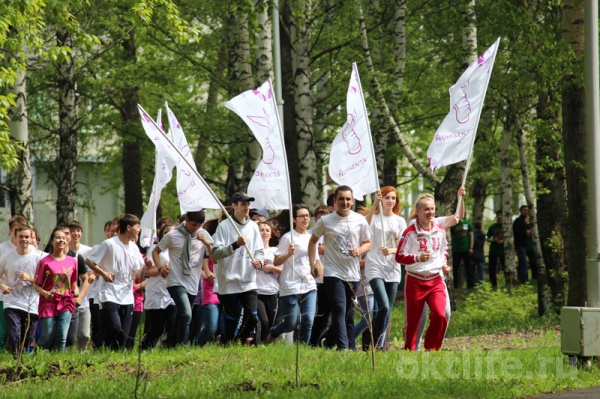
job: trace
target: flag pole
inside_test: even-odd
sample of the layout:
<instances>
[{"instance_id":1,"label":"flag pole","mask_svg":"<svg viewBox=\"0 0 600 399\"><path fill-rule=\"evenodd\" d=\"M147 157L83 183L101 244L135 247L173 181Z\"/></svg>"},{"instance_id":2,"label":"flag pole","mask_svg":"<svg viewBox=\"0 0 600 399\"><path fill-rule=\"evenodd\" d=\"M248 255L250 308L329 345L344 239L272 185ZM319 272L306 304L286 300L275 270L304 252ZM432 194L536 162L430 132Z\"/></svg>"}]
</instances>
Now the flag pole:
<instances>
[{"instance_id":1,"label":"flag pole","mask_svg":"<svg viewBox=\"0 0 600 399\"><path fill-rule=\"evenodd\" d=\"M275 112L277 120L277 123L283 149L283 155L286 173L287 182L288 186L287 188L289 207L290 238L291 245L294 245L294 236L293 232L294 228L293 221L293 206L291 194L291 189L289 172L285 142L284 132L282 126L278 109L275 102ZM295 254L292 258L292 277L295 278ZM272 80L268 79L270 91L274 93L273 88ZM273 96L274 101L276 96Z\"/></svg>"},{"instance_id":2,"label":"flag pole","mask_svg":"<svg viewBox=\"0 0 600 399\"><path fill-rule=\"evenodd\" d=\"M196 169L196 166L191 164L170 139L168 135L164 132L150 116L140 104L138 104L138 108L144 115L148 116L148 118L154 126L162 135L166 139L168 143L177 153L180 157L200 180L202 184L203 184L215 201L219 204L220 208L229 220L234 228L238 235L241 236L241 233L233 219L222 204L220 200L213 191ZM247 244L243 244L252 261L255 261L255 259L249 248Z\"/></svg>"},{"instance_id":3,"label":"flag pole","mask_svg":"<svg viewBox=\"0 0 600 399\"><path fill-rule=\"evenodd\" d=\"M380 187L378 175L377 164L372 137L368 115L360 78L358 71L356 61L352 65L354 71L355 69L360 91L364 114L367 122L367 126L371 148L372 157L375 165L374 170L374 174L376 185L377 191L380 191ZM383 211L382 206L382 201L380 201L379 209L379 213L381 218L382 232L382 247L385 247L385 228Z\"/></svg>"}]
</instances>

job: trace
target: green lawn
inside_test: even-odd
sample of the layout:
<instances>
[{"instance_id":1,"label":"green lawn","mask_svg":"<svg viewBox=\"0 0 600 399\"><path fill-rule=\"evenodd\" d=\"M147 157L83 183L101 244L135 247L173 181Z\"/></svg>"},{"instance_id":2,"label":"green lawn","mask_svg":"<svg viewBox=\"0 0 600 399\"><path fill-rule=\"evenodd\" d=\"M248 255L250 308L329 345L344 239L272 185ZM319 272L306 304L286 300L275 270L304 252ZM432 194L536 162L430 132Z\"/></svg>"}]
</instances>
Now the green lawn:
<instances>
[{"instance_id":1,"label":"green lawn","mask_svg":"<svg viewBox=\"0 0 600 399\"><path fill-rule=\"evenodd\" d=\"M301 347L299 353L299 385L296 387L296 347L280 344L268 347L230 347L182 348L175 350L156 350L142 353L139 371L137 352L115 353L41 353L25 356L17 376L15 362L8 354L0 355L2 385L0 396L12 398L40 397L99 398L134 397L137 373L141 372L138 390L139 398L268 396L275 397L408 397L412 399L442 397L471 398L495 398L524 397L598 385L600 374L596 366L589 369L570 368L568 358L561 353L558 333L552 328L520 343L517 333L510 347L515 349L481 350L475 345L463 350L447 349L437 352L409 352L397 350L375 353L376 369L372 369L371 354L362 352L339 352ZM536 300L533 286L525 286L509 294L503 291L493 292L485 289L469 294L463 294L450 322L449 337L546 328L557 326L557 317L538 318L535 314ZM392 340L401 345L402 303L397 302L393 316Z\"/></svg>"}]
</instances>

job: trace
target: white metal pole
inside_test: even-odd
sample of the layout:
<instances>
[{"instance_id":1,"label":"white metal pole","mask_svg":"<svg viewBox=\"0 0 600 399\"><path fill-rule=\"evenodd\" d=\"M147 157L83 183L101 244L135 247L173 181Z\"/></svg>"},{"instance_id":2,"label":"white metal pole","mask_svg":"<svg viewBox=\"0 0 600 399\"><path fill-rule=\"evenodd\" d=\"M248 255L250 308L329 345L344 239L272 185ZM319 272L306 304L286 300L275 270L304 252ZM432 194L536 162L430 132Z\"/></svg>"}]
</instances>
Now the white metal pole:
<instances>
[{"instance_id":1,"label":"white metal pole","mask_svg":"<svg viewBox=\"0 0 600 399\"><path fill-rule=\"evenodd\" d=\"M600 117L598 111L600 103L599 99L598 16L598 0L586 0L584 9L585 39L585 105L587 144L588 201L588 258L586 263L587 273L587 307L600 307L600 260L598 236L598 230L600 226L600 213L597 202L600 197L600 183L598 179L600 175L600 163L598 159L600 152L600 141L599 137Z\"/></svg>"}]
</instances>

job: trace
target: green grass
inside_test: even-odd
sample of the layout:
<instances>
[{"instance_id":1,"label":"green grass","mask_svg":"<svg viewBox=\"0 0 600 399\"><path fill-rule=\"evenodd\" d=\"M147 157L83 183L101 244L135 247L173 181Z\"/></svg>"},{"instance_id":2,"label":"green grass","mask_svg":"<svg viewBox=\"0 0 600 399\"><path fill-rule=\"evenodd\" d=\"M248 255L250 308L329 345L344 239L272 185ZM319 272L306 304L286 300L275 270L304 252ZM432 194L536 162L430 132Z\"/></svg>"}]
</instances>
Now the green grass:
<instances>
[{"instance_id":1,"label":"green grass","mask_svg":"<svg viewBox=\"0 0 600 399\"><path fill-rule=\"evenodd\" d=\"M376 352L376 369L372 370L370 353L329 351L322 349L300 348L299 383L296 387L295 346L278 345L254 348L237 346L228 348L212 347L149 351L142 354L140 385L137 392L139 398L204 397L353 397L411 397L411 399L440 397L469 398L516 398L598 385L599 368L575 369L568 367L568 358L561 353L559 340L554 329L536 336L523 345L515 334L513 349L491 350L470 349L412 353L404 351ZM20 369L15 373L15 362L9 354L0 355L0 397L43 398L66 396L70 398L133 398L138 369L136 352L114 353L108 351L93 353L38 353L25 356ZM539 319L535 313L537 304L533 286L526 286L515 290L511 296L505 291L493 291L482 288L472 293L460 295L450 323L449 336L473 335L557 326L557 316ZM403 303L398 301L393 314L392 339L400 343L403 320Z\"/></svg>"}]
</instances>

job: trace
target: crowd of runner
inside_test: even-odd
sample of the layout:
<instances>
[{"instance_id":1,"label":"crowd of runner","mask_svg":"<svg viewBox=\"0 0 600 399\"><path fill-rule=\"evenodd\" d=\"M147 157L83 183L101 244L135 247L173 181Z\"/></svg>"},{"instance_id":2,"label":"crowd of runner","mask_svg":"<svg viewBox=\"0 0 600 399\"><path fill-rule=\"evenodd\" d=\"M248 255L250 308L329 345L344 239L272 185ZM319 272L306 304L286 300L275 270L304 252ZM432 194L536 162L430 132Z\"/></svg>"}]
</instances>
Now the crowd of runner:
<instances>
[{"instance_id":1,"label":"crowd of runner","mask_svg":"<svg viewBox=\"0 0 600 399\"><path fill-rule=\"evenodd\" d=\"M39 248L40 237L22 216L16 215L9 220L11 240L0 244L0 288L4 317L0 319L0 340L14 354L41 349L60 350L73 346L81 351L103 348L117 350L132 348L137 341L141 349L166 348L182 345L232 344L255 345L297 340L309 346L354 350L361 333L363 348L387 349L391 315L404 267L406 320L403 329L406 349L415 350L419 348L427 315L431 320L423 345L426 350L440 350L450 317L450 309L445 279L448 272L446 230L460 221L458 214L436 219L434 198L424 194L417 199L407 222L401 215L398 194L394 187L384 187L375 194L373 207L353 212L354 199L351 187L339 186L325 204L313 210L301 204L273 216L263 210L250 209L253 198L242 192L234 193L220 219L205 220L204 210L186 212L177 222L165 217L158 221L156 238L150 248L139 248L140 220L131 214L107 222L104 227L106 240L93 247L81 243L82 225L76 221L54 227L46 248ZM361 316L355 326L355 311ZM457 195L465 196L463 187Z\"/></svg>"}]
</instances>

